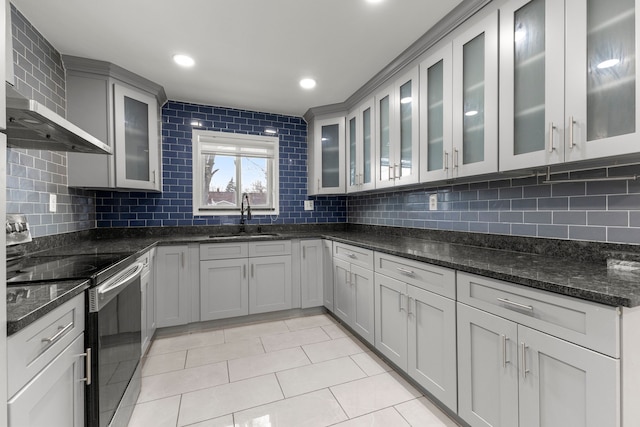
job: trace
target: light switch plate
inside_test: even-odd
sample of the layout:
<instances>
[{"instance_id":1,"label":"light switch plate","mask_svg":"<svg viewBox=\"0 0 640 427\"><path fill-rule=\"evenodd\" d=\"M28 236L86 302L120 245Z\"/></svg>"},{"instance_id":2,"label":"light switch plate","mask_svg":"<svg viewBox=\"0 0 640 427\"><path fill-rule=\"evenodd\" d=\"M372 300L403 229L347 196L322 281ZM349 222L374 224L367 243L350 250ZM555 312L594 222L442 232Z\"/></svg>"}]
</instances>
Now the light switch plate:
<instances>
[{"instance_id":1,"label":"light switch plate","mask_svg":"<svg viewBox=\"0 0 640 427\"><path fill-rule=\"evenodd\" d=\"M429 210L437 210L437 194L431 194L429 197Z\"/></svg>"},{"instance_id":2,"label":"light switch plate","mask_svg":"<svg viewBox=\"0 0 640 427\"><path fill-rule=\"evenodd\" d=\"M310 211L314 210L314 201L312 200L305 200L304 203L304 210L306 211Z\"/></svg>"},{"instance_id":3,"label":"light switch plate","mask_svg":"<svg viewBox=\"0 0 640 427\"><path fill-rule=\"evenodd\" d=\"M56 194L50 194L49 201L49 212L56 212L57 208L57 198Z\"/></svg>"}]
</instances>

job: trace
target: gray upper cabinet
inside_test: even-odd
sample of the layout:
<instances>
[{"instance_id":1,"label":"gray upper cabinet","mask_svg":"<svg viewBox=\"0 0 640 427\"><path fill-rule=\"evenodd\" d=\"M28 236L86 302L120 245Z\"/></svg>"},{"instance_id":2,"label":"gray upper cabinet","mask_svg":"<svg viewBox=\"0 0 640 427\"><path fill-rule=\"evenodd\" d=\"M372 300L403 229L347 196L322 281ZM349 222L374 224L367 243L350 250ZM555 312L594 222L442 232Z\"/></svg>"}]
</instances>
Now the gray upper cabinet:
<instances>
[{"instance_id":1,"label":"gray upper cabinet","mask_svg":"<svg viewBox=\"0 0 640 427\"><path fill-rule=\"evenodd\" d=\"M637 2L633 0L615 0L606 2L590 0L567 0L563 2L547 0L512 0L501 7L500 92L500 170L504 171L627 154L639 151L638 138L639 109L638 70L635 61L638 42L637 29L638 25Z\"/></svg>"},{"instance_id":2,"label":"gray upper cabinet","mask_svg":"<svg viewBox=\"0 0 640 427\"><path fill-rule=\"evenodd\" d=\"M352 111L347 117L346 129L347 151L346 149L347 177L347 193L368 190L375 188L375 179L374 175L375 155L374 139L375 131L374 100L371 98Z\"/></svg>"},{"instance_id":3,"label":"gray upper cabinet","mask_svg":"<svg viewBox=\"0 0 640 427\"><path fill-rule=\"evenodd\" d=\"M333 194L340 194L345 193L345 116L340 116L313 121L308 130L309 139L308 156L309 171L308 176L308 195Z\"/></svg>"},{"instance_id":4,"label":"gray upper cabinet","mask_svg":"<svg viewBox=\"0 0 640 427\"><path fill-rule=\"evenodd\" d=\"M498 13L494 12L467 28L468 29L453 39L453 177L459 177L497 172L498 163Z\"/></svg>"},{"instance_id":5,"label":"gray upper cabinet","mask_svg":"<svg viewBox=\"0 0 640 427\"><path fill-rule=\"evenodd\" d=\"M67 118L113 147L114 156L68 153L68 164L69 186L102 189L123 189L161 191L162 185L160 128L161 124L161 107L166 101L166 96L162 87L110 63L68 56L63 56L67 74Z\"/></svg>"}]
</instances>

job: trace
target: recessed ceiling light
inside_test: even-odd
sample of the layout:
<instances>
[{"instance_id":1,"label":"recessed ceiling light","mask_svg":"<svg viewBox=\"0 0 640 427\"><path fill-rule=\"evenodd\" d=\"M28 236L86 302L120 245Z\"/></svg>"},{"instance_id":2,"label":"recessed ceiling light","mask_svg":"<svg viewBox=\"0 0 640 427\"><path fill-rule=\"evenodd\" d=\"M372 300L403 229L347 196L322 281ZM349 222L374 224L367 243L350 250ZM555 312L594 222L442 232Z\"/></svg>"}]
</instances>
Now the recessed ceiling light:
<instances>
[{"instance_id":1,"label":"recessed ceiling light","mask_svg":"<svg viewBox=\"0 0 640 427\"><path fill-rule=\"evenodd\" d=\"M181 66L186 67L190 67L194 65L195 63L194 59L187 55L181 54L177 54L173 56L173 58L174 62Z\"/></svg>"},{"instance_id":2,"label":"recessed ceiling light","mask_svg":"<svg viewBox=\"0 0 640 427\"><path fill-rule=\"evenodd\" d=\"M311 89L315 87L316 85L316 81L313 79L309 78L305 78L299 81L300 86L305 89Z\"/></svg>"}]
</instances>

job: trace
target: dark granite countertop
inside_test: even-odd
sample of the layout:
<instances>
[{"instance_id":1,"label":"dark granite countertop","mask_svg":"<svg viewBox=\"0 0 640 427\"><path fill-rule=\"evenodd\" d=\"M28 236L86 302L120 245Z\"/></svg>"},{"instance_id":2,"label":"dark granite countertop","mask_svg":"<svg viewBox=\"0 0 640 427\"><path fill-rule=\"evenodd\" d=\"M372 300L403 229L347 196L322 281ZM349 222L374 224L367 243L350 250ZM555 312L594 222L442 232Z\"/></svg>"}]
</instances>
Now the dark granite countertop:
<instances>
[{"instance_id":1,"label":"dark granite countertop","mask_svg":"<svg viewBox=\"0 0 640 427\"><path fill-rule=\"evenodd\" d=\"M38 283L26 285L7 286L7 335L12 335L56 308L83 292L89 285L89 281L85 280L75 280L52 283L48 282Z\"/></svg>"},{"instance_id":2,"label":"dark granite countertop","mask_svg":"<svg viewBox=\"0 0 640 427\"><path fill-rule=\"evenodd\" d=\"M215 242L220 243L290 239L325 238L419 261L433 264L533 288L539 289L611 306L633 307L640 306L640 270L623 271L607 268L606 262L593 262L577 261L567 258L460 244L390 233L381 233L362 231L336 231L319 229L300 232L284 231L277 234L218 241L209 234L175 233L168 235L156 235L129 237L91 238L78 241L71 245L55 247L39 253L49 255L83 253L103 254L112 253L126 253L130 255L140 255L154 246L166 245ZM60 293L62 301L47 299L52 285L44 285L37 289L32 286L32 302L8 305L8 334L14 333L53 308L86 289L86 285L76 281L76 288L70 283L56 286L69 286L68 294ZM41 301L42 308L38 309L36 300Z\"/></svg>"}]
</instances>

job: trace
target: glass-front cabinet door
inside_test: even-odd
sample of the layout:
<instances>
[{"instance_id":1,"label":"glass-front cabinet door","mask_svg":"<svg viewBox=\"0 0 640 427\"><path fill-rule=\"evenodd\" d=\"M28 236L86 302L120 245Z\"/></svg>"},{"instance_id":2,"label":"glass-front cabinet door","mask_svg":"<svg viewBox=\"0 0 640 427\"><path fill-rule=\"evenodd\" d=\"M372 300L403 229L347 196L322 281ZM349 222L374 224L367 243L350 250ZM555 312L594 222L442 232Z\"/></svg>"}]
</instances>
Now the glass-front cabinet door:
<instances>
[{"instance_id":1,"label":"glass-front cabinet door","mask_svg":"<svg viewBox=\"0 0 640 427\"><path fill-rule=\"evenodd\" d=\"M560 41L564 40L564 5L562 1L546 0L514 0L507 3L501 8L500 25L500 170L504 171L553 164L564 161L564 44Z\"/></svg>"},{"instance_id":2,"label":"glass-front cabinet door","mask_svg":"<svg viewBox=\"0 0 640 427\"><path fill-rule=\"evenodd\" d=\"M161 179L160 172L157 112L157 102L154 97L118 84L114 84L115 137L116 183L117 187L156 190L160 190L159 185Z\"/></svg>"},{"instance_id":3,"label":"glass-front cabinet door","mask_svg":"<svg viewBox=\"0 0 640 427\"><path fill-rule=\"evenodd\" d=\"M318 194L339 194L345 192L345 165L344 161L345 143L345 116L340 117L324 119L314 121L313 129L313 169L309 175L308 189L309 195Z\"/></svg>"},{"instance_id":4,"label":"glass-front cabinet door","mask_svg":"<svg viewBox=\"0 0 640 427\"><path fill-rule=\"evenodd\" d=\"M376 126L377 142L376 147L378 151L376 159L376 188L408 184L418 182L419 172L418 164L419 158L419 77L418 66L409 72L397 79L395 83L376 95Z\"/></svg>"},{"instance_id":5,"label":"glass-front cabinet door","mask_svg":"<svg viewBox=\"0 0 640 427\"><path fill-rule=\"evenodd\" d=\"M446 179L451 177L452 165L452 127L451 123L452 109L452 43L448 43L422 62L420 68L420 182L426 182Z\"/></svg>"},{"instance_id":6,"label":"glass-front cabinet door","mask_svg":"<svg viewBox=\"0 0 640 427\"><path fill-rule=\"evenodd\" d=\"M375 134L374 121L374 101L373 98L362 104L347 116L347 151L346 155L347 159L347 192L353 192L362 191L373 189L375 185L374 174L375 152L373 139Z\"/></svg>"},{"instance_id":7,"label":"glass-front cabinet door","mask_svg":"<svg viewBox=\"0 0 640 427\"><path fill-rule=\"evenodd\" d=\"M453 176L457 177L488 173L497 171L498 150L498 19L496 11L485 18L454 39L453 44L453 61L456 65L453 70Z\"/></svg>"},{"instance_id":8,"label":"glass-front cabinet door","mask_svg":"<svg viewBox=\"0 0 640 427\"><path fill-rule=\"evenodd\" d=\"M637 136L640 123L637 55L639 40L638 2L634 0L566 0L566 57L565 120L566 160L571 161L617 155L640 151L640 141Z\"/></svg>"}]
</instances>

